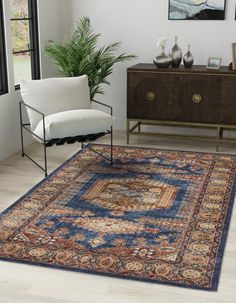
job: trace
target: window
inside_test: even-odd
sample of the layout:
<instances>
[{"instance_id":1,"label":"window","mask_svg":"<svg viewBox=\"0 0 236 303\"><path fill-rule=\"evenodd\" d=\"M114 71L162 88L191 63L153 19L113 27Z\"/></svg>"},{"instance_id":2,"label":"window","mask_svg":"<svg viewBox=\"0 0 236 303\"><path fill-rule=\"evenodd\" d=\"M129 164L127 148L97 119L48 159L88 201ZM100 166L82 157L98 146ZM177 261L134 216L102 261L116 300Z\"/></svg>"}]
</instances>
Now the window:
<instances>
[{"instance_id":1,"label":"window","mask_svg":"<svg viewBox=\"0 0 236 303\"><path fill-rule=\"evenodd\" d=\"M3 17L3 9L2 0L0 0L0 95L1 95L8 92L7 73L6 59L5 44L4 22Z\"/></svg>"},{"instance_id":2,"label":"window","mask_svg":"<svg viewBox=\"0 0 236 303\"><path fill-rule=\"evenodd\" d=\"M17 90L19 88L19 84L21 80L37 79L40 78L39 57L38 29L37 18L37 0L9 0L10 6L11 29L12 35L13 57L14 76L15 86Z\"/></svg>"}]
</instances>

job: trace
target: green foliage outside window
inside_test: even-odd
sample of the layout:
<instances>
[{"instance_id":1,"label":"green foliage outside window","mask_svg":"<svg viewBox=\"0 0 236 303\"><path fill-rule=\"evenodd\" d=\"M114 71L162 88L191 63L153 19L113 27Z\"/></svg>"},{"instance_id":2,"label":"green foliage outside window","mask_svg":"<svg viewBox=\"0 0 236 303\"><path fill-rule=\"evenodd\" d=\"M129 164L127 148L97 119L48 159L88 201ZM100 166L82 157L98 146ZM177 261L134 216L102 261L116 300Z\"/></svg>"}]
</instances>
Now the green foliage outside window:
<instances>
[{"instance_id":1,"label":"green foliage outside window","mask_svg":"<svg viewBox=\"0 0 236 303\"><path fill-rule=\"evenodd\" d=\"M18 21L12 21L11 24L12 41L13 47L13 52L15 52L29 49L29 22L27 21L22 20Z\"/></svg>"},{"instance_id":2,"label":"green foliage outside window","mask_svg":"<svg viewBox=\"0 0 236 303\"><path fill-rule=\"evenodd\" d=\"M12 20L11 23L12 42L13 46L13 52L21 51L23 50L27 50L29 47L29 21L27 20ZM24 18L28 18L28 0L11 0L9 1L10 9L10 15L11 19Z\"/></svg>"},{"instance_id":3,"label":"green foliage outside window","mask_svg":"<svg viewBox=\"0 0 236 303\"><path fill-rule=\"evenodd\" d=\"M9 1L10 9L10 18L27 18L28 16L28 0L11 0Z\"/></svg>"}]
</instances>

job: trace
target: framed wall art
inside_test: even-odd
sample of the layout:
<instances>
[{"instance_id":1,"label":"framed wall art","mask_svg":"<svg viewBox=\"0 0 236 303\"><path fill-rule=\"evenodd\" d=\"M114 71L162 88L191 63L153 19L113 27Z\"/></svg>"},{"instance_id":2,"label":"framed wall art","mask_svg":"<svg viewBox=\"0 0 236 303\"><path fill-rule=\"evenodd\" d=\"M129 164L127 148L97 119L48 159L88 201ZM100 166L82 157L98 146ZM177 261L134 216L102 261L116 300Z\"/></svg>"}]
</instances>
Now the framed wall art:
<instances>
[{"instance_id":1,"label":"framed wall art","mask_svg":"<svg viewBox=\"0 0 236 303\"><path fill-rule=\"evenodd\" d=\"M225 20L225 8L226 0L169 0L169 20Z\"/></svg>"}]
</instances>

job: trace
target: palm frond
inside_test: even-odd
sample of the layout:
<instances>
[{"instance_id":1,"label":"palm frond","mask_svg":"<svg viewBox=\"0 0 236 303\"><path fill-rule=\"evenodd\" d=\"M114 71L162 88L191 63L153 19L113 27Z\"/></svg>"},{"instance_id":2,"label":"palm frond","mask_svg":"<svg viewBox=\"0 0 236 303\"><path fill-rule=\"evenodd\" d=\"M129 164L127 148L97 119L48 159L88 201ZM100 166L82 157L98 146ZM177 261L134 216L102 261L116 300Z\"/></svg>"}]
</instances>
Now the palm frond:
<instances>
[{"instance_id":1,"label":"palm frond","mask_svg":"<svg viewBox=\"0 0 236 303\"><path fill-rule=\"evenodd\" d=\"M70 36L69 36L62 42L51 42L45 47L45 51L49 57L51 57L55 64L57 65L59 73L63 76L72 77L86 74L88 75L91 99L97 94L104 94L102 86L104 85L110 85L110 83L107 79L112 73L115 64L121 62L136 58L136 55L127 55L123 53L117 56L114 54L120 49L121 42L116 42L99 48L97 47L98 41L101 35L94 32L93 28L91 26L90 19L85 16L78 21Z\"/></svg>"}]
</instances>

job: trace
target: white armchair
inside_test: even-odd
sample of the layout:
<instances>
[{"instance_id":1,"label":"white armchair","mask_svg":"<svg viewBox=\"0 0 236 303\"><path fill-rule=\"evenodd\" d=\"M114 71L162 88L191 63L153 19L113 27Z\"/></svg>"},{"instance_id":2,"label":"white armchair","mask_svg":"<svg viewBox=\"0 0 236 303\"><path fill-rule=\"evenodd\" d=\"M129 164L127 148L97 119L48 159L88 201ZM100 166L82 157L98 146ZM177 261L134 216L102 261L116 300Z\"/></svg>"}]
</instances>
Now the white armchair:
<instances>
[{"instance_id":1,"label":"white armchair","mask_svg":"<svg viewBox=\"0 0 236 303\"><path fill-rule=\"evenodd\" d=\"M113 165L112 148L113 143L112 132L112 126L114 119L112 116L112 107L100 102L90 99L88 80L87 75L78 77L58 78L52 78L40 80L32 80L21 82L21 93L23 101L20 102L20 116L21 134L22 156L26 156L45 172L45 176L47 176L47 159L46 148L54 144L59 145L66 143L80 142L84 148L84 142L96 139L107 134L111 135L111 150L110 157L100 155L110 160L112 166ZM24 152L24 130L30 132L36 140L43 144L44 148L44 168L40 165ZM110 114L97 110L91 108L91 102L95 102L110 109ZM25 106L29 117L29 123L24 123L22 116L22 106ZM90 147L89 148L96 152L95 150Z\"/></svg>"}]
</instances>

